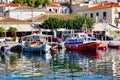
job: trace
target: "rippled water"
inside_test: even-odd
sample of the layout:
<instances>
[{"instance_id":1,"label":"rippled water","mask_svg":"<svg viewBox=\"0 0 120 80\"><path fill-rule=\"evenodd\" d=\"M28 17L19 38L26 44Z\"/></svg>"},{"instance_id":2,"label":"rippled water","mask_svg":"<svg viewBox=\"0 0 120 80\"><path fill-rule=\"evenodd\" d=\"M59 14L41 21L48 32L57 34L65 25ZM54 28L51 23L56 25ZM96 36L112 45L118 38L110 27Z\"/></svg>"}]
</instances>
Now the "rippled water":
<instances>
[{"instance_id":1,"label":"rippled water","mask_svg":"<svg viewBox=\"0 0 120 80\"><path fill-rule=\"evenodd\" d=\"M109 49L107 52L102 51L98 51L98 53L84 52L74 52L62 50L54 50L50 52L52 53L47 53L45 54L40 52L36 53L24 52L10 52L10 54L9 56L5 56L5 59L2 55L0 61L0 80L120 80L120 51L114 50ZM10 56L10 59L9 57Z\"/></svg>"}]
</instances>

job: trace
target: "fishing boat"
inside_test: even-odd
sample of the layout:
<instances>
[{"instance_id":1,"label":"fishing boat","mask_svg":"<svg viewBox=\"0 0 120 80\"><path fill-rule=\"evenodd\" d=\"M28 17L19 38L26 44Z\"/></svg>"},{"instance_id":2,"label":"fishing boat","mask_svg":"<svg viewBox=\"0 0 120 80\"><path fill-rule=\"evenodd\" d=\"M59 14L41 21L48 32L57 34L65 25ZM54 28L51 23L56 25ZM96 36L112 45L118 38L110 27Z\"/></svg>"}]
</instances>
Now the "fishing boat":
<instances>
[{"instance_id":1,"label":"fishing boat","mask_svg":"<svg viewBox=\"0 0 120 80\"><path fill-rule=\"evenodd\" d=\"M108 48L107 45L103 45L101 44L98 48L98 50L107 51Z\"/></svg>"},{"instance_id":2,"label":"fishing boat","mask_svg":"<svg viewBox=\"0 0 120 80\"><path fill-rule=\"evenodd\" d=\"M47 42L47 40L44 35L40 34L30 34L32 35L28 35L21 38L21 40L22 38L21 45L23 49L23 51L42 51L46 52L49 51L50 47L46 42Z\"/></svg>"},{"instance_id":3,"label":"fishing boat","mask_svg":"<svg viewBox=\"0 0 120 80\"><path fill-rule=\"evenodd\" d=\"M117 44L110 42L109 41L108 46L109 48L116 49L120 50L120 44Z\"/></svg>"},{"instance_id":4,"label":"fishing boat","mask_svg":"<svg viewBox=\"0 0 120 80\"><path fill-rule=\"evenodd\" d=\"M91 37L87 36L88 35L83 33L79 33L74 36L71 36L67 38L66 37L65 45L66 49L76 51L95 51L96 52L97 51L99 46L100 46L101 42L93 41L91 41Z\"/></svg>"}]
</instances>

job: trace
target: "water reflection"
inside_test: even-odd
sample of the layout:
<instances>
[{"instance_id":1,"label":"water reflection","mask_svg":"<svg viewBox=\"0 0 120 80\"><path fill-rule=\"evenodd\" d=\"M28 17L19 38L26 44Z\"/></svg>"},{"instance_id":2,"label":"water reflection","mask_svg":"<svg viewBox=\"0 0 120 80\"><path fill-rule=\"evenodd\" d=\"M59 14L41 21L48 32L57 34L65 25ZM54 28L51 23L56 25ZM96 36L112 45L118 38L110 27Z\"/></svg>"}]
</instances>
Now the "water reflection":
<instances>
[{"instance_id":1,"label":"water reflection","mask_svg":"<svg viewBox=\"0 0 120 80\"><path fill-rule=\"evenodd\" d=\"M21 80L25 79L39 80L119 80L120 66L120 58L119 51L111 50L111 49L107 51L109 52L98 52L94 53L88 52L74 52L62 50L54 50L50 52L52 53L45 53L37 52L39 53L31 52L33 53L27 52L22 52L12 53L11 51L10 56L11 54L9 61L7 61L3 56L3 60L1 54L0 65L0 76L1 74L0 80L4 79L7 80ZM5 65L8 64L10 65ZM4 62L5 60L5 63Z\"/></svg>"}]
</instances>

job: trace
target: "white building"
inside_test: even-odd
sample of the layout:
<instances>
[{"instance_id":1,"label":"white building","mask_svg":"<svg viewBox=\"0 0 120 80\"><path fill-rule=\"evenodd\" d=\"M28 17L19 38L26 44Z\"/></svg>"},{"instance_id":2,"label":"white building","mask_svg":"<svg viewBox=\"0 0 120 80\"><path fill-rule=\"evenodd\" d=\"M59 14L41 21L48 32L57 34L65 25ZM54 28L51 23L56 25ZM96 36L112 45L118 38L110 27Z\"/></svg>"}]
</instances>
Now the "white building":
<instances>
[{"instance_id":1,"label":"white building","mask_svg":"<svg viewBox=\"0 0 120 80\"><path fill-rule=\"evenodd\" d=\"M118 26L119 21L120 17L120 5L118 3L110 2L106 2L99 4L99 5L87 8L80 10L77 11L78 16L80 14L81 15L82 14L86 14L88 16L92 18L95 18L93 19L97 22L95 23L102 22L103 22L111 24L115 26Z\"/></svg>"},{"instance_id":2,"label":"white building","mask_svg":"<svg viewBox=\"0 0 120 80\"><path fill-rule=\"evenodd\" d=\"M6 11L15 9L21 7L26 7L26 5L24 4L15 4L11 3L9 4L2 4L2 6L0 6L0 13L4 13Z\"/></svg>"},{"instance_id":3,"label":"white building","mask_svg":"<svg viewBox=\"0 0 120 80\"><path fill-rule=\"evenodd\" d=\"M0 0L0 2L9 3L10 3L14 0Z\"/></svg>"},{"instance_id":4,"label":"white building","mask_svg":"<svg viewBox=\"0 0 120 80\"><path fill-rule=\"evenodd\" d=\"M80 3L76 4L78 3L72 5L71 8L73 13L75 13L80 10L84 10L83 9L92 7L98 5L98 3L95 3L91 1L87 2L89 3Z\"/></svg>"},{"instance_id":5,"label":"white building","mask_svg":"<svg viewBox=\"0 0 120 80\"><path fill-rule=\"evenodd\" d=\"M45 13L44 7L43 9L38 8L26 7L20 7L12 10L9 10L4 13L5 15L5 16L16 19L23 20L31 18L36 17Z\"/></svg>"},{"instance_id":6,"label":"white building","mask_svg":"<svg viewBox=\"0 0 120 80\"><path fill-rule=\"evenodd\" d=\"M61 6L60 3L56 2L52 2L52 3L46 6L46 10L52 12L61 13L65 14L69 14L70 13L70 9L66 6Z\"/></svg>"}]
</instances>

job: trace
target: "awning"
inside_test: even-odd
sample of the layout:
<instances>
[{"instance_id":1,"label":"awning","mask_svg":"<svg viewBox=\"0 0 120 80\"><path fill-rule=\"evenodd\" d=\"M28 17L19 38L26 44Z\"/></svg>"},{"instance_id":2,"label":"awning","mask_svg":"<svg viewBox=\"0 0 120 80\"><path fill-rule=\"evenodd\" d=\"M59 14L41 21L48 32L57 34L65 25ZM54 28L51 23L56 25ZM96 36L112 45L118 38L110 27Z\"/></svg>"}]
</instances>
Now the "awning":
<instances>
[{"instance_id":1,"label":"awning","mask_svg":"<svg viewBox=\"0 0 120 80\"><path fill-rule=\"evenodd\" d=\"M22 32L35 31L39 31L39 28L33 26L33 27L29 24L12 24L8 25L4 24L5 25L0 25L1 26L3 26L6 30L7 32L9 30L10 26L13 27L17 28L19 30L16 32Z\"/></svg>"}]
</instances>

